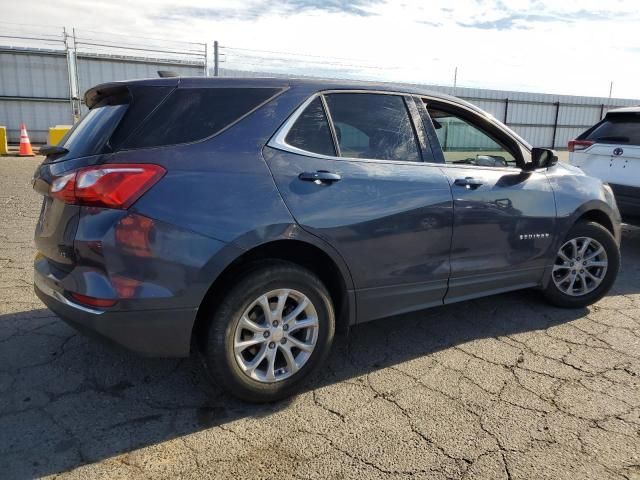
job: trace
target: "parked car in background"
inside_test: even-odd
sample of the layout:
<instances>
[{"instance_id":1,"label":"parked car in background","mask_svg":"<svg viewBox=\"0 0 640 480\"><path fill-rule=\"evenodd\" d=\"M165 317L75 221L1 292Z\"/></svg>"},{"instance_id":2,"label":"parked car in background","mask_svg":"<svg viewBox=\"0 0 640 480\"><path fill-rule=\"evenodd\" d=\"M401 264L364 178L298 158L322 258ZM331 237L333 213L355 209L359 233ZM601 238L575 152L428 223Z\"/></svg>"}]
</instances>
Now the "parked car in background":
<instances>
[{"instance_id":1,"label":"parked car in background","mask_svg":"<svg viewBox=\"0 0 640 480\"><path fill-rule=\"evenodd\" d=\"M538 288L553 305L576 308L591 304L609 292L619 269L620 218L610 187L575 168L559 164L553 151L535 148L485 112L459 99L414 88L381 84L279 79L167 78L98 85L85 94L88 113L57 147L45 147L46 158L34 175L34 188L44 196L36 231L35 291L45 304L71 325L147 355L184 356L196 351L218 383L248 401L271 401L292 394L309 374L322 366L336 331L366 321L523 288Z\"/></svg>"},{"instance_id":2,"label":"parked car in background","mask_svg":"<svg viewBox=\"0 0 640 480\"><path fill-rule=\"evenodd\" d=\"M624 220L630 223L640 224L640 107L628 107L611 110L607 113L604 119L568 143L569 153L569 162L583 170L587 174L598 178L609 184L614 192L618 206Z\"/></svg>"}]
</instances>

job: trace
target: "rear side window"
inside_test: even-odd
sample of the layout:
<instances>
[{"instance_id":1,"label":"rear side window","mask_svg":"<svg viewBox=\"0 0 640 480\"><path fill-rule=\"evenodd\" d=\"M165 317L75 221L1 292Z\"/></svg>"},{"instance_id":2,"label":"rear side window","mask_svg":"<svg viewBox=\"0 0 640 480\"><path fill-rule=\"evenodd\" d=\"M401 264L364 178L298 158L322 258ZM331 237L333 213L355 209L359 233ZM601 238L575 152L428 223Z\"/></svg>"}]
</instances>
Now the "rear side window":
<instances>
[{"instance_id":1,"label":"rear side window","mask_svg":"<svg viewBox=\"0 0 640 480\"><path fill-rule=\"evenodd\" d=\"M109 140L109 147L113 150L117 150L122 144L132 133L162 101L175 87L143 86L130 86L128 89L130 98L129 105L125 114Z\"/></svg>"},{"instance_id":2,"label":"rear side window","mask_svg":"<svg viewBox=\"0 0 640 480\"><path fill-rule=\"evenodd\" d=\"M405 102L401 96L391 95L360 93L337 93L327 95L326 99L330 114L333 121L339 146L340 154L343 157L388 160L405 161L421 161L418 145Z\"/></svg>"},{"instance_id":3,"label":"rear side window","mask_svg":"<svg viewBox=\"0 0 640 480\"><path fill-rule=\"evenodd\" d=\"M329 156L335 156L336 154L327 118L320 98L319 97L312 101L296 121L287 134L285 141L290 145L306 151Z\"/></svg>"},{"instance_id":4,"label":"rear side window","mask_svg":"<svg viewBox=\"0 0 640 480\"><path fill-rule=\"evenodd\" d=\"M610 114L601 122L592 129L578 138L582 139L591 140L598 143L619 144L640 145L640 115L634 114Z\"/></svg>"},{"instance_id":5,"label":"rear side window","mask_svg":"<svg viewBox=\"0 0 640 480\"><path fill-rule=\"evenodd\" d=\"M231 124L280 91L274 88L218 88L182 89L178 88L157 108L143 126L123 144L122 148L128 149L169 145L198 141L213 135Z\"/></svg>"}]
</instances>

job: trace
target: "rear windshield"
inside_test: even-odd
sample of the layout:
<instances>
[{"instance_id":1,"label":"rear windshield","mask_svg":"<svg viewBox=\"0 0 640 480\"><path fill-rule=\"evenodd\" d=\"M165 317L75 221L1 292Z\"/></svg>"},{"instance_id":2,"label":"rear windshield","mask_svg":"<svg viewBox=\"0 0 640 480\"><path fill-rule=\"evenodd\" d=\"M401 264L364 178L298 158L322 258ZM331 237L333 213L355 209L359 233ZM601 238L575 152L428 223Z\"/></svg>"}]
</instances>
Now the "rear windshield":
<instances>
[{"instance_id":1,"label":"rear windshield","mask_svg":"<svg viewBox=\"0 0 640 480\"><path fill-rule=\"evenodd\" d=\"M609 115L601 122L581 136L581 139L592 140L598 143L617 144L640 145L640 114L613 114Z\"/></svg>"},{"instance_id":2,"label":"rear windshield","mask_svg":"<svg viewBox=\"0 0 640 480\"><path fill-rule=\"evenodd\" d=\"M102 152L111 135L123 117L127 109L128 104L110 105L106 104L92 109L66 134L59 144L69 152L62 157L56 158L56 161L65 159L82 157L97 154Z\"/></svg>"}]
</instances>

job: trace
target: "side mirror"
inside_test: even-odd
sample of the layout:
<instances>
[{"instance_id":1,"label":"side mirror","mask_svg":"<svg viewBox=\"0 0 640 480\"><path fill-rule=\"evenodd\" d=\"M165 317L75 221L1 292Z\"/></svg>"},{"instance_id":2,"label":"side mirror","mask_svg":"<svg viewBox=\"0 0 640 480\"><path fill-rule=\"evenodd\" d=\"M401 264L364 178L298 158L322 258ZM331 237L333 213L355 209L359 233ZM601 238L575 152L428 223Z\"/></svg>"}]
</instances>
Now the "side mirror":
<instances>
[{"instance_id":1,"label":"side mirror","mask_svg":"<svg viewBox=\"0 0 640 480\"><path fill-rule=\"evenodd\" d=\"M554 165L558 162L558 157L555 151L551 149L543 148L533 148L531 151L531 163L527 165L529 167L528 170L532 170L550 167Z\"/></svg>"}]
</instances>

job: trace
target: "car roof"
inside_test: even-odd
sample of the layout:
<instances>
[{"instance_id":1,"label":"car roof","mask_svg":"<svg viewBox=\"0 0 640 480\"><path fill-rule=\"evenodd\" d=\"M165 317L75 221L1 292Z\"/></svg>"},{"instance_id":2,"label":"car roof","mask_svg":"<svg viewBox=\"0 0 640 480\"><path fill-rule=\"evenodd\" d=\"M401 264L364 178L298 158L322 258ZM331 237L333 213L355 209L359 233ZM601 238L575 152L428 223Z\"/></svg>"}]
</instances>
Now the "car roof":
<instances>
[{"instance_id":1,"label":"car roof","mask_svg":"<svg viewBox=\"0 0 640 480\"><path fill-rule=\"evenodd\" d=\"M269 87L273 88L302 87L307 89L311 92L315 91L335 89L340 90L361 90L384 91L414 95L427 96L463 105L485 115L486 113L477 107L459 98L420 87L416 85L396 83L325 79L262 77L170 77L120 81L107 83L94 86L85 93L85 102L90 109L102 98L110 92L129 85L150 86L168 86L189 88L209 86L230 87Z\"/></svg>"}]
</instances>

